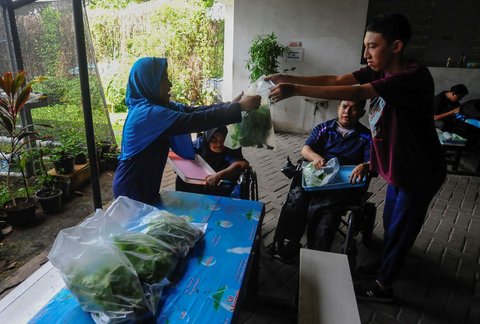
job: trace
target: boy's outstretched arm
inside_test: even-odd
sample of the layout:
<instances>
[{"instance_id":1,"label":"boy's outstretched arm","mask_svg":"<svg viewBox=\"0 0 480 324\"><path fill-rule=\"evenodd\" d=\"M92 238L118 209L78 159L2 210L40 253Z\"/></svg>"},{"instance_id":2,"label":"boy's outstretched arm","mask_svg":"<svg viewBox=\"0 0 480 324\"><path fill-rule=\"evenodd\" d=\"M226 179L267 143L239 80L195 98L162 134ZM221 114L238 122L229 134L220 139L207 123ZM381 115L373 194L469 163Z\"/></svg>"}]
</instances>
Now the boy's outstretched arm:
<instances>
[{"instance_id":1,"label":"boy's outstretched arm","mask_svg":"<svg viewBox=\"0 0 480 324\"><path fill-rule=\"evenodd\" d=\"M357 79L350 72L349 74L339 75L328 75L306 76L302 76L279 74L273 74L266 77L265 78L266 81L270 80L276 84L283 83L289 83L302 85L321 86L347 85L353 85L358 83Z\"/></svg>"},{"instance_id":2,"label":"boy's outstretched arm","mask_svg":"<svg viewBox=\"0 0 480 324\"><path fill-rule=\"evenodd\" d=\"M374 98L380 96L372 85L368 83L366 84L355 86L348 85L340 86L313 86L296 84L286 83L281 83L272 88L269 96L272 101L275 102L294 96L303 96L326 99L339 100L347 100L356 101Z\"/></svg>"}]
</instances>

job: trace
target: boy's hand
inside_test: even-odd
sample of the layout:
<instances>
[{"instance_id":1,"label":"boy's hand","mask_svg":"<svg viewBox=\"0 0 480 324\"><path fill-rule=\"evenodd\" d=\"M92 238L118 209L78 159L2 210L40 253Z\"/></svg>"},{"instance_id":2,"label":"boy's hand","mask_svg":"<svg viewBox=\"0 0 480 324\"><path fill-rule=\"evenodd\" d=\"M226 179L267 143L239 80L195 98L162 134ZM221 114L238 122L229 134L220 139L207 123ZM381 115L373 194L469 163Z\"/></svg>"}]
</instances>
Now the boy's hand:
<instances>
[{"instance_id":1,"label":"boy's hand","mask_svg":"<svg viewBox=\"0 0 480 324\"><path fill-rule=\"evenodd\" d=\"M239 95L232 100L232 102L236 102L240 101L244 93L243 90Z\"/></svg>"},{"instance_id":2,"label":"boy's hand","mask_svg":"<svg viewBox=\"0 0 480 324\"><path fill-rule=\"evenodd\" d=\"M277 73L278 74L273 74L269 75L264 78L265 81L271 81L276 84L280 83L284 83L288 82L287 78L288 78L286 75Z\"/></svg>"},{"instance_id":3,"label":"boy's hand","mask_svg":"<svg viewBox=\"0 0 480 324\"><path fill-rule=\"evenodd\" d=\"M354 168L351 175L350 176L350 183L352 184L356 184L361 182L364 178L367 173L368 173L369 169L369 164L367 163L361 163Z\"/></svg>"},{"instance_id":4,"label":"boy's hand","mask_svg":"<svg viewBox=\"0 0 480 324\"><path fill-rule=\"evenodd\" d=\"M244 96L239 102L241 106L242 111L251 111L259 108L261 102L261 98L259 95L256 95L252 96Z\"/></svg>"},{"instance_id":5,"label":"boy's hand","mask_svg":"<svg viewBox=\"0 0 480 324\"><path fill-rule=\"evenodd\" d=\"M270 100L274 103L287 98L291 97L295 95L295 86L294 84L286 83L280 83L273 87L270 92L269 96Z\"/></svg>"}]
</instances>

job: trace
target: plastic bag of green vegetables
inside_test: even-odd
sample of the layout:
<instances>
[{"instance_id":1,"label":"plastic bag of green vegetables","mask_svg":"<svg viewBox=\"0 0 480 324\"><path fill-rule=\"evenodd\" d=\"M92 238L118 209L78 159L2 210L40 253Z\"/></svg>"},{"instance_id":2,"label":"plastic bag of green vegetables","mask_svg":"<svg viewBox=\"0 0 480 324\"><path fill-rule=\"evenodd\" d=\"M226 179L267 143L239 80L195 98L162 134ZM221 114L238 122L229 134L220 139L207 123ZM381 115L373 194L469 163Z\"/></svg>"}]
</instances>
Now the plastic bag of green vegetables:
<instances>
[{"instance_id":1,"label":"plastic bag of green vegetables","mask_svg":"<svg viewBox=\"0 0 480 324\"><path fill-rule=\"evenodd\" d=\"M242 113L242 119L241 123L230 125L228 133L225 141L225 145L233 149L240 147L252 147L274 149L275 147L275 138L271 116L269 99L268 97L270 90L274 85L271 81L265 81L264 78L266 76L262 76L251 85L245 95L260 95L262 98L260 107L254 111Z\"/></svg>"},{"instance_id":2,"label":"plastic bag of green vegetables","mask_svg":"<svg viewBox=\"0 0 480 324\"><path fill-rule=\"evenodd\" d=\"M78 234L78 227L60 231L55 241L49 256L50 261L59 269L66 286L77 299L81 307L85 311L100 314L110 322L136 319L143 314L154 311L146 299L135 269L125 255L109 241L102 238L84 241Z\"/></svg>"},{"instance_id":3,"label":"plastic bag of green vegetables","mask_svg":"<svg viewBox=\"0 0 480 324\"><path fill-rule=\"evenodd\" d=\"M203 235L203 233L201 229L189 223L182 217L176 216L164 211L154 211L144 217L146 227L141 231L144 233L169 244L175 248L179 256L183 257L187 255L190 248L192 248L195 244Z\"/></svg>"},{"instance_id":4,"label":"plastic bag of green vegetables","mask_svg":"<svg viewBox=\"0 0 480 324\"><path fill-rule=\"evenodd\" d=\"M159 282L173 272L178 262L178 257L174 248L168 244L143 233L135 232L124 233L114 236L112 239L115 245L129 260L135 269L141 283L154 284Z\"/></svg>"},{"instance_id":5,"label":"plastic bag of green vegetables","mask_svg":"<svg viewBox=\"0 0 480 324\"><path fill-rule=\"evenodd\" d=\"M339 171L340 167L338 159L334 157L327 162L323 167L317 170L313 164L313 162L309 162L309 163L303 166L303 176L304 182L307 187L319 187L327 184L331 182L335 177Z\"/></svg>"},{"instance_id":6,"label":"plastic bag of green vegetables","mask_svg":"<svg viewBox=\"0 0 480 324\"><path fill-rule=\"evenodd\" d=\"M126 255L113 242L113 237L122 237L129 235L116 221L109 217L101 210L97 210L94 216L89 218L77 226L62 230L57 236L48 257L54 266L59 269L67 287L77 299L83 310L92 313L92 318L98 323L104 323L141 320L155 312L157 303L160 298L163 285L152 285L144 284L140 281L135 267ZM144 253L155 253L150 250Z\"/></svg>"}]
</instances>

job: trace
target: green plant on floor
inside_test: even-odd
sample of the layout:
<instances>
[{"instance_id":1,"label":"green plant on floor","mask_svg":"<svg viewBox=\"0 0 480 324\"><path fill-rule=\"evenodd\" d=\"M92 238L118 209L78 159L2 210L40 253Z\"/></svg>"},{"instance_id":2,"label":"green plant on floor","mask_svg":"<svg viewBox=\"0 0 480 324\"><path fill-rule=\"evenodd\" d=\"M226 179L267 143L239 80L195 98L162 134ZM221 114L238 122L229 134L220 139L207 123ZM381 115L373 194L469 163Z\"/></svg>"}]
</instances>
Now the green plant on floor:
<instances>
[{"instance_id":1,"label":"green plant on floor","mask_svg":"<svg viewBox=\"0 0 480 324\"><path fill-rule=\"evenodd\" d=\"M250 80L253 82L257 80L260 76L278 73L279 63L278 59L284 55L289 48L279 43L276 35L272 32L271 34L257 35L252 41L249 51L249 58L246 66L250 74ZM283 71L295 70L294 67Z\"/></svg>"},{"instance_id":2,"label":"green plant on floor","mask_svg":"<svg viewBox=\"0 0 480 324\"><path fill-rule=\"evenodd\" d=\"M26 195L26 201L30 197L26 174L26 164L27 160L24 154L26 148L30 146L31 142L39 138L38 132L31 130L33 125L28 125L24 127L17 126L18 121L21 110L24 108L25 104L32 100L37 99L41 95L32 94L32 83L42 81L41 78L33 80L32 82L25 84L26 79L24 71L20 71L14 75L10 72L4 73L3 79L0 75L0 89L4 91L0 95L0 125L7 134L8 140L8 151L0 153L3 159L7 161L9 167L7 172L6 185L13 207L17 207L19 195L19 191L14 182L14 178L11 173L14 166L18 167L20 172L22 185L24 189L22 193Z\"/></svg>"},{"instance_id":3,"label":"green plant on floor","mask_svg":"<svg viewBox=\"0 0 480 324\"><path fill-rule=\"evenodd\" d=\"M48 170L45 164L45 157L50 154L50 150L49 146L45 147L39 142L39 146L33 149L26 150L25 155L28 160L34 161L35 179L35 190L42 190L46 196L53 195L58 192L59 185L58 178L48 174Z\"/></svg>"}]
</instances>

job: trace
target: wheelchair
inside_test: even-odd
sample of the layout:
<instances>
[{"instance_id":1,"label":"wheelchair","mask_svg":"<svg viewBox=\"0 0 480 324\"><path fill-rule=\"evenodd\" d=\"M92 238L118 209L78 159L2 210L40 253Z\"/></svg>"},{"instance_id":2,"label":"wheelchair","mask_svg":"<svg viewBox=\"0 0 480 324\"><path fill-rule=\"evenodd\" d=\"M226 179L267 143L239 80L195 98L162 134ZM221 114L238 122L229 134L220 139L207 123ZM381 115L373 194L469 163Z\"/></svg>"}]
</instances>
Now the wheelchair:
<instances>
[{"instance_id":1,"label":"wheelchair","mask_svg":"<svg viewBox=\"0 0 480 324\"><path fill-rule=\"evenodd\" d=\"M370 245L375 223L376 211L376 207L374 203L368 202L368 200L373 194L367 191L371 180L374 175L369 173L366 178L366 183L363 187L359 198L356 202L342 205L340 210L345 213L342 217L337 233L344 237L344 240L341 252L347 255L351 270L355 269L356 265L357 246L357 242L356 238L359 233L362 236L361 241L367 248ZM298 187L297 181L302 178L302 165L303 159L298 160L295 166L288 157L286 163L280 171L291 180L292 178L292 183L290 187L290 191ZM278 242L273 241L271 249L276 250ZM289 200L287 196L287 200L284 204ZM302 191L305 192L302 187Z\"/></svg>"},{"instance_id":2,"label":"wheelchair","mask_svg":"<svg viewBox=\"0 0 480 324\"><path fill-rule=\"evenodd\" d=\"M203 194L228 197L247 200L253 200L258 201L258 184L256 172L250 166L241 172L236 183L228 180L224 180L219 184L218 188L209 188L205 185L190 184L183 182L177 175L175 190Z\"/></svg>"},{"instance_id":3,"label":"wheelchair","mask_svg":"<svg viewBox=\"0 0 480 324\"><path fill-rule=\"evenodd\" d=\"M250 166L240 174L237 186L239 189L239 198L241 199L258 201L259 197L258 192L258 184L256 172Z\"/></svg>"}]
</instances>

